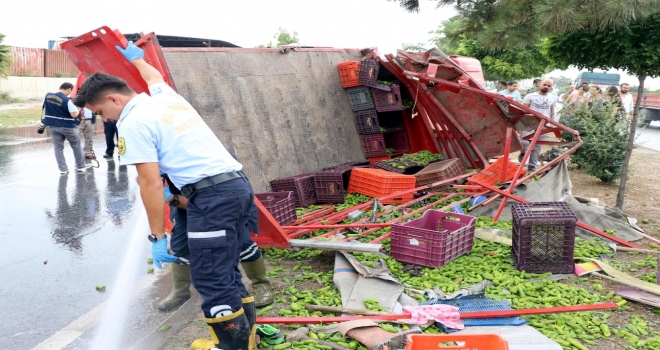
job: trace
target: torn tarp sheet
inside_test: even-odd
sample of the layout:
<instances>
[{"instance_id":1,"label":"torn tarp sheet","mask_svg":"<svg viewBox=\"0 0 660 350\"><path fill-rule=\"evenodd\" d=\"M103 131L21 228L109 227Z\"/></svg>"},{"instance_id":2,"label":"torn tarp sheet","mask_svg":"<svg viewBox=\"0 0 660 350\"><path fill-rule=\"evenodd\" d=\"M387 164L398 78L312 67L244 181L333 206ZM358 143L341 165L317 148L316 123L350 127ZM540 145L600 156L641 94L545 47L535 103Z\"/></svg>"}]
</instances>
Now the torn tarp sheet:
<instances>
[{"instance_id":1,"label":"torn tarp sheet","mask_svg":"<svg viewBox=\"0 0 660 350\"><path fill-rule=\"evenodd\" d=\"M639 240L643 237L627 220L627 216L615 208L592 205L588 205L577 200L572 193L572 186L565 162L561 162L553 169L538 181L531 181L525 188L521 186L516 189L516 195L532 202L546 202L563 201L569 204L581 222L601 230L612 229L616 231L615 235L630 242ZM472 211L470 215L479 216L493 216L497 210L501 201L501 199L486 207L480 207ZM515 201L509 200L499 219L511 220L511 206ZM575 233L582 238L600 237L584 229L578 228Z\"/></svg>"}]
</instances>

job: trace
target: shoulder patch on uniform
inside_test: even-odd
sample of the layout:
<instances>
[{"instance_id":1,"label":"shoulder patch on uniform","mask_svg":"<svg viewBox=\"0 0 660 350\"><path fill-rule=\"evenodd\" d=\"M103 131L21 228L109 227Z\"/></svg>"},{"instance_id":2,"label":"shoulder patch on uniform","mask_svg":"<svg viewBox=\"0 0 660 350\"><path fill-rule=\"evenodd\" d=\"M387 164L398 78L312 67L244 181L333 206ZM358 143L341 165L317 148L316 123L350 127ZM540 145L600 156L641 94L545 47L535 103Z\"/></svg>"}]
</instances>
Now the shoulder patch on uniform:
<instances>
[{"instance_id":1,"label":"shoulder patch on uniform","mask_svg":"<svg viewBox=\"0 0 660 350\"><path fill-rule=\"evenodd\" d=\"M119 137L118 140L118 154L123 156L126 150L125 141L123 137Z\"/></svg>"}]
</instances>

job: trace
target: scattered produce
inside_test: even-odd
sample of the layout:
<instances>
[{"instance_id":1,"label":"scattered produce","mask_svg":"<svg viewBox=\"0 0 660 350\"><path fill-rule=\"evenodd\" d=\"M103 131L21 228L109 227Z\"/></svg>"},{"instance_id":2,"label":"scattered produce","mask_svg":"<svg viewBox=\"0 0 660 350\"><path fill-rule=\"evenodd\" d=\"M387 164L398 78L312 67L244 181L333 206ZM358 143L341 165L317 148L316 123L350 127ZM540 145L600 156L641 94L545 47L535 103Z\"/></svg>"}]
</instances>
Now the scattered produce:
<instances>
[{"instance_id":1,"label":"scattered produce","mask_svg":"<svg viewBox=\"0 0 660 350\"><path fill-rule=\"evenodd\" d=\"M147 273L150 274L154 273L154 268L150 267L147 269Z\"/></svg>"},{"instance_id":2,"label":"scattered produce","mask_svg":"<svg viewBox=\"0 0 660 350\"><path fill-rule=\"evenodd\" d=\"M148 265L149 264L153 264L153 258L149 257L147 260Z\"/></svg>"},{"instance_id":3,"label":"scattered produce","mask_svg":"<svg viewBox=\"0 0 660 350\"><path fill-rule=\"evenodd\" d=\"M106 286L101 284L97 285L96 284L96 289L97 291L101 291L101 292L106 290Z\"/></svg>"},{"instance_id":4,"label":"scattered produce","mask_svg":"<svg viewBox=\"0 0 660 350\"><path fill-rule=\"evenodd\" d=\"M158 330L162 331L166 331L170 329L171 327L171 325L167 324L164 325Z\"/></svg>"}]
</instances>

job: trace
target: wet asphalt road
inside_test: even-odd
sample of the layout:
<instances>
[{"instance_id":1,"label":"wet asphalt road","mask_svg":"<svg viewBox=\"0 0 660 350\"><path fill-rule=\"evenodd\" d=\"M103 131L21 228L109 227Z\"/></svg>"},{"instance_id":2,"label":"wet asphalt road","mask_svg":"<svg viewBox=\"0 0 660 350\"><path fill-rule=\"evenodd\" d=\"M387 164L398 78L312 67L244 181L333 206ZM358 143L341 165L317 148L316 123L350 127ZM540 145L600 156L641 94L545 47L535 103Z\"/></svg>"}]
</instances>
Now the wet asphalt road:
<instances>
[{"instance_id":1,"label":"wet asphalt road","mask_svg":"<svg viewBox=\"0 0 660 350\"><path fill-rule=\"evenodd\" d=\"M660 152L660 122L656 121L651 123L647 127L640 129L641 128L636 129L639 131L639 135L636 141L641 146Z\"/></svg>"},{"instance_id":2,"label":"wet asphalt road","mask_svg":"<svg viewBox=\"0 0 660 350\"><path fill-rule=\"evenodd\" d=\"M0 349L31 349L107 299L110 292L100 293L95 290L96 284L105 284L110 290L117 275L126 242L133 229L141 204L137 191L135 167L119 166L118 162L100 159L100 168L87 170L83 175L72 171L66 176L60 176L54 157L52 145L35 137L34 129L0 129ZM95 135L94 150L100 158L105 148L102 135ZM67 144L64 151L70 170L75 168L71 149ZM150 252L144 251L145 261Z\"/></svg>"}]
</instances>

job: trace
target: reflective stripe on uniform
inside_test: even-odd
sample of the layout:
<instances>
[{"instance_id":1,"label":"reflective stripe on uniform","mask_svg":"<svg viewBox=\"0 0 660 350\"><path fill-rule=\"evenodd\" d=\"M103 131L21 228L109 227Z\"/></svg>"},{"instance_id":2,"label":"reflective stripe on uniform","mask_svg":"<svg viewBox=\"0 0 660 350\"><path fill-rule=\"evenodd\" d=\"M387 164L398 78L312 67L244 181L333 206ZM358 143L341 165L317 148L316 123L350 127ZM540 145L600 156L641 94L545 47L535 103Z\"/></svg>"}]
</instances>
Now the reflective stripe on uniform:
<instances>
[{"instance_id":1,"label":"reflective stripe on uniform","mask_svg":"<svg viewBox=\"0 0 660 350\"><path fill-rule=\"evenodd\" d=\"M258 245L255 243L254 243L240 253L240 260L243 261L249 258L257 253L258 249Z\"/></svg>"},{"instance_id":2,"label":"reflective stripe on uniform","mask_svg":"<svg viewBox=\"0 0 660 350\"><path fill-rule=\"evenodd\" d=\"M206 238L225 237L226 235L226 231L224 230L218 230L220 231L199 232L189 232L188 234L188 238L197 239Z\"/></svg>"}]
</instances>

